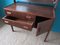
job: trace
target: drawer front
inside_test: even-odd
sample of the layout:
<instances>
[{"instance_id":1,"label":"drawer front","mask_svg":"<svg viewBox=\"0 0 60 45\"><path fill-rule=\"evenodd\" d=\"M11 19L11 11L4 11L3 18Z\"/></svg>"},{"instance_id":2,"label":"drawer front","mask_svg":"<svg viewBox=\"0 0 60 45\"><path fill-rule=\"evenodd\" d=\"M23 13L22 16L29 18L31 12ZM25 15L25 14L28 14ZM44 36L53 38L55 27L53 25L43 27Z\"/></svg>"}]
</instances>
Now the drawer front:
<instances>
[{"instance_id":1,"label":"drawer front","mask_svg":"<svg viewBox=\"0 0 60 45\"><path fill-rule=\"evenodd\" d=\"M34 16L34 15L22 12L13 11L5 10L6 14L9 16L13 16L21 19L28 20L34 20L36 16Z\"/></svg>"},{"instance_id":2,"label":"drawer front","mask_svg":"<svg viewBox=\"0 0 60 45\"><path fill-rule=\"evenodd\" d=\"M29 30L31 31L32 29L33 23L32 25L25 23L15 21L6 19L4 17L3 22L10 25L12 25L18 27Z\"/></svg>"},{"instance_id":3,"label":"drawer front","mask_svg":"<svg viewBox=\"0 0 60 45\"><path fill-rule=\"evenodd\" d=\"M22 24L24 23L20 23L16 26L23 28L23 29L32 30L32 25Z\"/></svg>"},{"instance_id":4,"label":"drawer front","mask_svg":"<svg viewBox=\"0 0 60 45\"><path fill-rule=\"evenodd\" d=\"M5 19L2 19L4 23L11 25L13 25L13 21L11 21L7 19L3 18Z\"/></svg>"},{"instance_id":5,"label":"drawer front","mask_svg":"<svg viewBox=\"0 0 60 45\"><path fill-rule=\"evenodd\" d=\"M15 17L26 20L34 20L35 18L36 17L31 14L26 13L22 12L14 12L14 17Z\"/></svg>"},{"instance_id":6,"label":"drawer front","mask_svg":"<svg viewBox=\"0 0 60 45\"><path fill-rule=\"evenodd\" d=\"M26 14L25 16L22 12L18 12L14 11L13 13L14 17L16 17L20 19L25 19Z\"/></svg>"}]
</instances>

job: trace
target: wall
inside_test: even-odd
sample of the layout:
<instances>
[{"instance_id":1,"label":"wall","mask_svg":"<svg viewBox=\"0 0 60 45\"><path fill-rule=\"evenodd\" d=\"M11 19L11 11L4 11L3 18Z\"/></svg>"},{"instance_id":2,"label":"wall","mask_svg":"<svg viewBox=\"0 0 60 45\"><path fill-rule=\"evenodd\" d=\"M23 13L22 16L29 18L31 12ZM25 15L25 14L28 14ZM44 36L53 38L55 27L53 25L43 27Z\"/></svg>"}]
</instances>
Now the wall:
<instances>
[{"instance_id":1,"label":"wall","mask_svg":"<svg viewBox=\"0 0 60 45\"><path fill-rule=\"evenodd\" d=\"M0 0L0 18L1 18L5 15L4 12L3 8L8 5L14 2L12 1L14 0Z\"/></svg>"},{"instance_id":2,"label":"wall","mask_svg":"<svg viewBox=\"0 0 60 45\"><path fill-rule=\"evenodd\" d=\"M0 3L0 18L4 15L3 12L3 7L4 3L2 2L5 2L1 0ZM3 3L3 4L2 5L2 3Z\"/></svg>"},{"instance_id":3,"label":"wall","mask_svg":"<svg viewBox=\"0 0 60 45\"><path fill-rule=\"evenodd\" d=\"M60 2L59 0L56 10L56 16L55 21L52 28L52 31L56 32L60 32Z\"/></svg>"}]
</instances>

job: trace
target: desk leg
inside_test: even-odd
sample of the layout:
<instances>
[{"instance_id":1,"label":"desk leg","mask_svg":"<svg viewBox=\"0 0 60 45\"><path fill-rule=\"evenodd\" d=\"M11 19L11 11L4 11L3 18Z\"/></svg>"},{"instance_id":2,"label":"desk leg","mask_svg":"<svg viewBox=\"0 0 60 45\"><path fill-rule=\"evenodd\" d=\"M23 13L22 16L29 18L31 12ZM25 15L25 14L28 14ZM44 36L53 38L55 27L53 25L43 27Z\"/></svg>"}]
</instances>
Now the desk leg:
<instances>
[{"instance_id":1,"label":"desk leg","mask_svg":"<svg viewBox=\"0 0 60 45\"><path fill-rule=\"evenodd\" d=\"M12 31L14 32L13 26L11 24Z\"/></svg>"},{"instance_id":2,"label":"desk leg","mask_svg":"<svg viewBox=\"0 0 60 45\"><path fill-rule=\"evenodd\" d=\"M44 42L47 42L47 39L50 32L50 29L47 33L46 38L45 36Z\"/></svg>"}]
</instances>

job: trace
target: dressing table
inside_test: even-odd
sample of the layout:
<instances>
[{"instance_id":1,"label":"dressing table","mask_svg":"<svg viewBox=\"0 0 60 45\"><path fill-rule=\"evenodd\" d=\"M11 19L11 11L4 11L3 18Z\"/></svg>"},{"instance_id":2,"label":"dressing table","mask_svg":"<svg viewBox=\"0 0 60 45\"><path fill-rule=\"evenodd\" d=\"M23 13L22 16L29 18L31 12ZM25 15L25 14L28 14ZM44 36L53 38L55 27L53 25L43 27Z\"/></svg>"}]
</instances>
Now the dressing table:
<instances>
[{"instance_id":1,"label":"dressing table","mask_svg":"<svg viewBox=\"0 0 60 45\"><path fill-rule=\"evenodd\" d=\"M11 25L12 31L14 32L13 26L19 27L25 29L29 31L32 31L32 28L37 28L36 36L37 36L43 33L48 32L44 41L46 41L48 35L50 31L55 18L55 14L54 9L53 7L39 6L30 4L27 4L16 2L16 0L14 0L14 3L4 8L6 14L7 15L2 18L3 22L5 22L7 24ZM28 1L35 2L33 1L37 2L48 3L46 4L50 3L49 4L54 2L51 0L30 0Z\"/></svg>"}]
</instances>

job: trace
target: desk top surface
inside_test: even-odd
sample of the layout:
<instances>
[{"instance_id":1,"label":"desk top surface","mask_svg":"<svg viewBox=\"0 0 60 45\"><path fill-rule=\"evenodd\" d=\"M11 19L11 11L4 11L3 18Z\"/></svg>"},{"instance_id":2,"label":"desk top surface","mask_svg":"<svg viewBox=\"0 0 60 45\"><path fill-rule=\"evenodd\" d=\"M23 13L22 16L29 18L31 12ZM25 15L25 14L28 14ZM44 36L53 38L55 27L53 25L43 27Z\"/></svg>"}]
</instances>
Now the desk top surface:
<instances>
[{"instance_id":1,"label":"desk top surface","mask_svg":"<svg viewBox=\"0 0 60 45\"><path fill-rule=\"evenodd\" d=\"M6 10L8 10L20 12L32 14L38 16L44 16L42 17L52 18L53 16L53 9L54 8L50 7L39 6L27 4L17 3L16 4L12 4L4 8Z\"/></svg>"}]
</instances>

